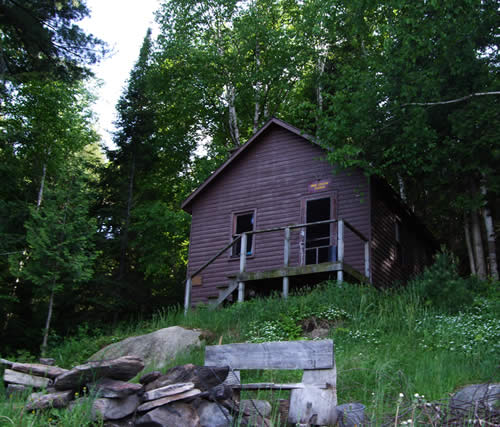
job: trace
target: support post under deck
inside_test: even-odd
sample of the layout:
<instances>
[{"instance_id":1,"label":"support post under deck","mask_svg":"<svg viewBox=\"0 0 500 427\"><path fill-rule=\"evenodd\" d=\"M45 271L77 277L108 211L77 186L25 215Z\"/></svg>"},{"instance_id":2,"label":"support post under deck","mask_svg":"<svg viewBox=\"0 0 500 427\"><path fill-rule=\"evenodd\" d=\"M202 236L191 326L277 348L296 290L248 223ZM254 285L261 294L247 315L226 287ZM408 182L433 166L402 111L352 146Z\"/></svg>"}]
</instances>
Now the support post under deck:
<instances>
[{"instance_id":1,"label":"support post under deck","mask_svg":"<svg viewBox=\"0 0 500 427\"><path fill-rule=\"evenodd\" d=\"M247 234L243 233L241 238L240 259L240 273L244 273L246 268L247 241ZM241 280L238 284L238 302L243 302L244 300L245 287L245 283Z\"/></svg>"},{"instance_id":2,"label":"support post under deck","mask_svg":"<svg viewBox=\"0 0 500 427\"><path fill-rule=\"evenodd\" d=\"M338 250L338 260L341 264L343 267L344 257L344 221L339 219L338 224L338 240L337 244ZM343 283L343 271L341 267L341 269L337 271L337 281L341 283L342 281Z\"/></svg>"},{"instance_id":3,"label":"support post under deck","mask_svg":"<svg viewBox=\"0 0 500 427\"><path fill-rule=\"evenodd\" d=\"M192 284L191 277L187 279L185 289L184 311L184 315L186 315L190 307L191 301L191 290Z\"/></svg>"},{"instance_id":4,"label":"support post under deck","mask_svg":"<svg viewBox=\"0 0 500 427\"><path fill-rule=\"evenodd\" d=\"M290 251L290 237L291 233L289 227L285 228L284 252L284 266L286 269L289 265ZM284 275L283 280L283 298L286 299L288 298L289 288L289 277Z\"/></svg>"}]
</instances>

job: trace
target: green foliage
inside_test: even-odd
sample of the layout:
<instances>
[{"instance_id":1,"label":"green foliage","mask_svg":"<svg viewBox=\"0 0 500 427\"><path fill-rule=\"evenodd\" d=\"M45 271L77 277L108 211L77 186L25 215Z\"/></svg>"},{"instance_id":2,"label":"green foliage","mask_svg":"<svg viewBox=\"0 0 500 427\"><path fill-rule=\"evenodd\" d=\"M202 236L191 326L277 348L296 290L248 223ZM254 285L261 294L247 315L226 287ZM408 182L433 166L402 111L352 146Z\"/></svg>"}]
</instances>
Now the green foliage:
<instances>
[{"instance_id":1,"label":"green foliage","mask_svg":"<svg viewBox=\"0 0 500 427\"><path fill-rule=\"evenodd\" d=\"M4 79L17 82L31 79L35 73L39 77L54 77L71 81L89 74L88 66L98 61L105 54L104 43L93 36L85 33L75 22L81 20L90 14L84 0L63 0L59 1L43 0L25 0L21 3L15 1L7 0L0 3L0 39L2 43L2 49L0 65L0 83L4 84Z\"/></svg>"},{"instance_id":2,"label":"green foliage","mask_svg":"<svg viewBox=\"0 0 500 427\"><path fill-rule=\"evenodd\" d=\"M424 300L426 305L432 306L449 313L456 313L470 305L476 296L483 294L487 291L488 287L486 283L479 280L476 276L462 277L458 274L457 261L455 257L449 252L444 250L436 255L434 263L429 267L419 276L412 281L409 286L415 288L415 292Z\"/></svg>"}]
</instances>

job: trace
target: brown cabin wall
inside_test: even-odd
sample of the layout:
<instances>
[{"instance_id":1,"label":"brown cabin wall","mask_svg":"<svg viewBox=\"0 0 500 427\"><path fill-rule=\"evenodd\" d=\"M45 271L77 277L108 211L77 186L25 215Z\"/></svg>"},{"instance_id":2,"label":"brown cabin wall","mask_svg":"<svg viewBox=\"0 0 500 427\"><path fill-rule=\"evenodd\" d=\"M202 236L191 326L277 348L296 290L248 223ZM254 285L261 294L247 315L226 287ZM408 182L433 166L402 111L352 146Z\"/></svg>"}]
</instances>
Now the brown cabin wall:
<instances>
[{"instance_id":1,"label":"brown cabin wall","mask_svg":"<svg viewBox=\"0 0 500 427\"><path fill-rule=\"evenodd\" d=\"M332 176L332 166L322 159L324 151L303 138L278 126L272 126L250 145L242 154L193 200L188 273L191 274L231 241L231 227L233 213L256 209L256 230L301 223L301 200L309 195L308 184L317 179L331 178L332 182L327 192L337 192L337 216L347 220L369 238L370 230L368 180L361 172L341 173ZM239 269L238 259L231 259L228 251L202 272L202 286L193 286L192 297L193 305L218 295L217 285L228 284L228 275L237 273ZM256 235L255 256L247 258L247 271L257 271L282 267L283 263L283 231ZM364 272L364 255L362 242L350 232L345 233L345 261L360 271ZM299 231L292 231L290 265L299 265Z\"/></svg>"},{"instance_id":2,"label":"brown cabin wall","mask_svg":"<svg viewBox=\"0 0 500 427\"><path fill-rule=\"evenodd\" d=\"M403 283L407 281L417 274L423 271L424 267L431 263L433 250L433 245L425 236L425 232L419 232L420 227L415 221L389 194L391 190L385 185L373 183L371 187L372 237L371 247L372 259L372 277L375 284L386 287L391 286L398 282ZM398 257L398 250L396 240L396 222L400 222L400 241L401 249Z\"/></svg>"}]
</instances>

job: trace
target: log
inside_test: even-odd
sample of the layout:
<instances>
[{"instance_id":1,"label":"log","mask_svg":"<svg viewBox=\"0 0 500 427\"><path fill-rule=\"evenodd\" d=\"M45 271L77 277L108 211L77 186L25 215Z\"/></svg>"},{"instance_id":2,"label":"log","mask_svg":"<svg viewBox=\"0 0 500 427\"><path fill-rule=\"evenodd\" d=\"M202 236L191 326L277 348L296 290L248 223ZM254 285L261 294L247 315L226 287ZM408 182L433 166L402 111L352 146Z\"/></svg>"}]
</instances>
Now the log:
<instances>
[{"instance_id":1,"label":"log","mask_svg":"<svg viewBox=\"0 0 500 427\"><path fill-rule=\"evenodd\" d=\"M23 385L33 387L41 388L45 388L49 386L52 382L49 378L45 378L31 375L11 370L12 369L5 369L3 378L6 383L10 383Z\"/></svg>"},{"instance_id":2,"label":"log","mask_svg":"<svg viewBox=\"0 0 500 427\"><path fill-rule=\"evenodd\" d=\"M147 402L141 405L137 409L137 411L142 412L148 411L157 407L162 406L168 403L188 398L197 396L197 395L201 394L201 391L197 389L194 389L187 391L170 396L167 396L163 398Z\"/></svg>"},{"instance_id":3,"label":"log","mask_svg":"<svg viewBox=\"0 0 500 427\"><path fill-rule=\"evenodd\" d=\"M13 363L11 369L15 371L21 372L43 377L47 377L53 379L62 374L69 371L67 370L56 366L52 366L41 364L15 363Z\"/></svg>"},{"instance_id":4,"label":"log","mask_svg":"<svg viewBox=\"0 0 500 427\"><path fill-rule=\"evenodd\" d=\"M229 366L234 369L287 369L291 370L304 369L328 369L334 367L333 344L333 340L323 340L321 341L304 341L278 342L254 344L242 343L217 346L207 346L205 354L205 365L222 366Z\"/></svg>"}]
</instances>

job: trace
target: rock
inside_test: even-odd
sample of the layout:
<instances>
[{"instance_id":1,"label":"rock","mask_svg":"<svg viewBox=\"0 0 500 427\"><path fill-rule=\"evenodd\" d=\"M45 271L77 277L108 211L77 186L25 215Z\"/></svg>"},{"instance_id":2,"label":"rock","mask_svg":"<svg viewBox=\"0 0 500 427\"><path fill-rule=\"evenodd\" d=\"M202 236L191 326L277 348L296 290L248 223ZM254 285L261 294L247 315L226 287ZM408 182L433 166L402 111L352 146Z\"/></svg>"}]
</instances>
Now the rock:
<instances>
[{"instance_id":1,"label":"rock","mask_svg":"<svg viewBox=\"0 0 500 427\"><path fill-rule=\"evenodd\" d=\"M25 373L42 377L47 377L53 379L69 370L61 368L55 366L51 366L42 364L33 364L17 363L13 363L11 369L15 371Z\"/></svg>"},{"instance_id":2,"label":"rock","mask_svg":"<svg viewBox=\"0 0 500 427\"><path fill-rule=\"evenodd\" d=\"M160 407L149 412L136 420L135 424L136 426L159 427L164 427L168 426L177 427L200 427L200 419L194 408L190 405L177 402L172 404Z\"/></svg>"},{"instance_id":3,"label":"rock","mask_svg":"<svg viewBox=\"0 0 500 427\"><path fill-rule=\"evenodd\" d=\"M101 418L105 421L108 420L116 420L124 418L134 413L140 402L140 398L136 395L131 395L127 397L120 399L99 398L94 400L92 407L92 420L95 421Z\"/></svg>"},{"instance_id":4,"label":"rock","mask_svg":"<svg viewBox=\"0 0 500 427\"><path fill-rule=\"evenodd\" d=\"M140 384L146 385L163 375L162 372L158 371L152 371L142 376L139 380Z\"/></svg>"},{"instance_id":5,"label":"rock","mask_svg":"<svg viewBox=\"0 0 500 427\"><path fill-rule=\"evenodd\" d=\"M77 389L84 385L97 380L101 378L106 377L113 379L126 381L132 378L140 372L144 367L143 359L133 356L127 356L116 359L91 362L76 367L56 378L54 385L57 390Z\"/></svg>"},{"instance_id":6,"label":"rock","mask_svg":"<svg viewBox=\"0 0 500 427\"><path fill-rule=\"evenodd\" d=\"M198 366L191 364L185 364L187 365L177 366L171 369L164 375L158 378L154 381L146 385L145 390L147 391L171 384L193 382L195 387L203 391L207 391L211 388L222 383L227 377L229 371L229 367L214 367Z\"/></svg>"},{"instance_id":7,"label":"rock","mask_svg":"<svg viewBox=\"0 0 500 427\"><path fill-rule=\"evenodd\" d=\"M244 413L245 415L252 416L256 414L263 417L267 417L271 414L272 408L271 404L267 401L263 400L251 399L246 400L241 400L240 405L240 412Z\"/></svg>"},{"instance_id":8,"label":"rock","mask_svg":"<svg viewBox=\"0 0 500 427\"><path fill-rule=\"evenodd\" d=\"M133 417L127 417L125 418L120 420L116 420L108 421L103 424L103 427L131 427L135 426L135 423Z\"/></svg>"},{"instance_id":9,"label":"rock","mask_svg":"<svg viewBox=\"0 0 500 427\"><path fill-rule=\"evenodd\" d=\"M63 391L47 394L43 394L35 393L29 400L25 408L26 411L39 410L50 408L54 408L58 409L67 407L69 403L73 397L73 391Z\"/></svg>"},{"instance_id":10,"label":"rock","mask_svg":"<svg viewBox=\"0 0 500 427\"><path fill-rule=\"evenodd\" d=\"M55 359L51 358L39 358L39 363L45 365L54 366L55 364Z\"/></svg>"},{"instance_id":11,"label":"rock","mask_svg":"<svg viewBox=\"0 0 500 427\"><path fill-rule=\"evenodd\" d=\"M453 395L450 400L450 406L451 410L468 411L474 410L477 402L478 409L491 411L495 410L500 411L500 383L493 383L491 384L477 384L464 387Z\"/></svg>"},{"instance_id":12,"label":"rock","mask_svg":"<svg viewBox=\"0 0 500 427\"><path fill-rule=\"evenodd\" d=\"M127 355L133 355L142 357L146 366L154 366L159 369L165 367L166 363L174 359L178 353L183 352L189 348L194 347L200 347L202 340L207 332L194 329L187 329L177 326L161 329L152 333L140 336L131 337L119 342L108 345L92 356L89 360L93 361L103 359L115 358Z\"/></svg>"},{"instance_id":13,"label":"rock","mask_svg":"<svg viewBox=\"0 0 500 427\"><path fill-rule=\"evenodd\" d=\"M233 418L227 409L221 405L214 402L202 401L198 407L197 412L199 416L200 422L200 427L229 427L233 425Z\"/></svg>"},{"instance_id":14,"label":"rock","mask_svg":"<svg viewBox=\"0 0 500 427\"><path fill-rule=\"evenodd\" d=\"M142 390L142 386L139 384L130 383L122 381L110 379L111 378L102 378L96 382L92 384L88 384L89 388L97 393L98 397L111 398L123 398L132 394L138 393Z\"/></svg>"},{"instance_id":15,"label":"rock","mask_svg":"<svg viewBox=\"0 0 500 427\"><path fill-rule=\"evenodd\" d=\"M137 408L137 411L142 412L149 411L160 406L167 405L165 404L197 396L201 393L199 389L193 389L184 392L154 400L144 403Z\"/></svg>"},{"instance_id":16,"label":"rock","mask_svg":"<svg viewBox=\"0 0 500 427\"><path fill-rule=\"evenodd\" d=\"M200 396L212 401L224 401L228 399L233 398L233 391L232 387L225 384L220 384L214 387L213 387L207 391L202 393Z\"/></svg>"},{"instance_id":17,"label":"rock","mask_svg":"<svg viewBox=\"0 0 500 427\"><path fill-rule=\"evenodd\" d=\"M338 425L341 427L353 427L363 425L364 421L364 417L365 405L358 403L349 403L345 404L336 406Z\"/></svg>"},{"instance_id":18,"label":"rock","mask_svg":"<svg viewBox=\"0 0 500 427\"><path fill-rule=\"evenodd\" d=\"M156 400L161 398L178 394L186 392L195 388L193 383L177 383L179 384L174 384L166 386L143 393L145 394L141 397L143 401L149 401Z\"/></svg>"},{"instance_id":19,"label":"rock","mask_svg":"<svg viewBox=\"0 0 500 427\"><path fill-rule=\"evenodd\" d=\"M38 388L45 388L49 386L52 382L49 378L45 378L27 374L15 371L9 369L5 369L4 374L4 381L8 383L18 384Z\"/></svg>"}]
</instances>

